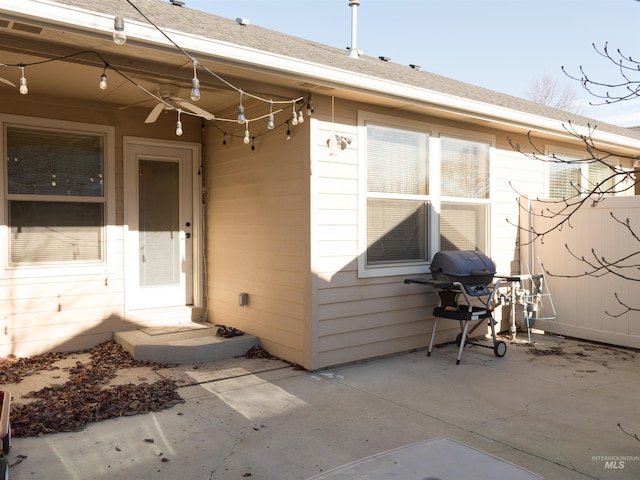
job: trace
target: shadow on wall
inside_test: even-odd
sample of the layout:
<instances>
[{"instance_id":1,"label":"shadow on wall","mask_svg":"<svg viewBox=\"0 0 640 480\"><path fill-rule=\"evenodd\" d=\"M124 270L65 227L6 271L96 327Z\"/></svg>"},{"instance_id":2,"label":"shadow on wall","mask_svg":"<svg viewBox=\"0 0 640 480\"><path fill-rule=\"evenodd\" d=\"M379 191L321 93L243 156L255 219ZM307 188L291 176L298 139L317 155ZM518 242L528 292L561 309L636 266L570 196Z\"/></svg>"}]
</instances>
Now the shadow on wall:
<instances>
[{"instance_id":1,"label":"shadow on wall","mask_svg":"<svg viewBox=\"0 0 640 480\"><path fill-rule=\"evenodd\" d=\"M115 332L120 331L137 329L141 326L133 322L124 320L120 314L114 312L99 320L70 323L58 322L54 323L50 321L55 315L38 314L43 321L39 324L24 328L9 326L9 318L16 319L20 316L6 317L0 339L0 357L7 357L11 355L18 357L24 357L56 351L61 352L67 352L83 350L112 339Z\"/></svg>"}]
</instances>

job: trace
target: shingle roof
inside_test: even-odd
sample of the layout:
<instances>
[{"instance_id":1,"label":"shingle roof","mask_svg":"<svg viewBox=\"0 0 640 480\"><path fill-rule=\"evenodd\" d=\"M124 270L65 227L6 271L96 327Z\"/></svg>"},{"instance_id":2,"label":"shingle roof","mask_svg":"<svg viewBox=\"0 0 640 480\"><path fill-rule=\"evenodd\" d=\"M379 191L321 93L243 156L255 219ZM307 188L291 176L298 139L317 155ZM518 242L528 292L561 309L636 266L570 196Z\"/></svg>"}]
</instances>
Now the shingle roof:
<instances>
[{"instance_id":1,"label":"shingle roof","mask_svg":"<svg viewBox=\"0 0 640 480\"><path fill-rule=\"evenodd\" d=\"M640 132L604 123L585 117L438 75L424 70L420 71L404 65L383 61L374 57L362 56L358 59L349 58L345 50L336 48L295 37L254 25L238 25L235 20L220 17L188 8L176 6L162 0L134 0L134 4L159 27L220 41L352 72L485 103L564 122L571 121L580 125L597 125L599 130L634 138L640 138ZM115 3L101 0L57 0L59 4L69 5L100 13L115 14ZM125 1L120 1L124 17L144 22L142 17Z\"/></svg>"}]
</instances>

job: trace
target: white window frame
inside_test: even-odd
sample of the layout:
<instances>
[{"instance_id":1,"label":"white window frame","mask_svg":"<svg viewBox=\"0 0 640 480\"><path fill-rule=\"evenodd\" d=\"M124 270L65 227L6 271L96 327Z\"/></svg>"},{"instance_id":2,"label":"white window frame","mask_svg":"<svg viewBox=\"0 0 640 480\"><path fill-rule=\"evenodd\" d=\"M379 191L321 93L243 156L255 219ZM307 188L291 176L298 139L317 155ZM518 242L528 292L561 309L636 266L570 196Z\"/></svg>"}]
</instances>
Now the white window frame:
<instances>
[{"instance_id":1,"label":"white window frame","mask_svg":"<svg viewBox=\"0 0 640 480\"><path fill-rule=\"evenodd\" d=\"M0 150L3 154L2 169L0 177L0 188L2 203L0 210L0 234L4 248L0 249L0 278L20 278L111 273L116 272L116 264L115 165L115 128L110 126L5 114L0 114ZM9 245L10 228L8 224L8 207L7 164L6 155L7 141L6 132L7 126L31 128L85 134L95 134L104 136L104 169L103 173L104 187L104 240L104 258L100 262L61 264L31 265L9 265L10 254Z\"/></svg>"},{"instance_id":2,"label":"white window frame","mask_svg":"<svg viewBox=\"0 0 640 480\"><path fill-rule=\"evenodd\" d=\"M492 205L494 194L495 136L476 132L366 111L358 111L357 135L358 151L358 258L358 278L369 278L402 275L411 275L428 273L431 260L440 247L440 219L441 203L443 199L463 203L465 199L453 198L441 198L440 187L440 144L442 136L453 137L465 140L489 143L489 198L472 203L486 203L488 207L485 240L487 252L490 252L491 246ZM428 224L427 233L427 259L423 262L414 262L410 264L392 264L381 266L367 266L366 255L367 249L367 160L366 135L368 123L399 129L413 130L429 134L429 194L424 197L431 204L427 217Z\"/></svg>"}]
</instances>

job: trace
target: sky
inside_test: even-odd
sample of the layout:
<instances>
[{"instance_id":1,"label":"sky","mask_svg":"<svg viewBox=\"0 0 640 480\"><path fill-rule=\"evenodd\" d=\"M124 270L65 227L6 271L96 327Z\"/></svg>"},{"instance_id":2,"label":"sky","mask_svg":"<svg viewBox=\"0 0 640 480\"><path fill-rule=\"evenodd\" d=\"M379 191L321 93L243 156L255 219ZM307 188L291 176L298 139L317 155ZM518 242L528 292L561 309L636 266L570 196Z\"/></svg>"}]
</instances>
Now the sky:
<instances>
[{"instance_id":1,"label":"sky","mask_svg":"<svg viewBox=\"0 0 640 480\"><path fill-rule=\"evenodd\" d=\"M621 80L616 66L599 55L592 45L601 48L607 43L614 54L618 49L628 56L640 58L640 46L637 41L640 16L640 3L636 0L361 0L358 9L357 46L365 55L389 57L392 62L406 65L413 64L433 73L522 98L529 98L531 83L548 75L563 89L567 84L575 93L582 114L597 120L623 126L640 125L640 99L610 105L590 106L601 101L584 90L580 82L569 78L561 69L579 78L581 65L590 78L607 83ZM183 0L186 7L233 19L243 17L252 24L346 50L351 43L351 8L348 0Z\"/></svg>"}]
</instances>

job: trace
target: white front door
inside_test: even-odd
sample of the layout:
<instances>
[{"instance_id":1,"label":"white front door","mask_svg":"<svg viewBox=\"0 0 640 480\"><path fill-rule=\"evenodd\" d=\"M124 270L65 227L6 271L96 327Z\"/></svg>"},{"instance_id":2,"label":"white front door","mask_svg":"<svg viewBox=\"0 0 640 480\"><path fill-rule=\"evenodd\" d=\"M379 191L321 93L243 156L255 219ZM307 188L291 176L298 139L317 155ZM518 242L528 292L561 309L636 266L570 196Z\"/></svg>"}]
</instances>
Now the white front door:
<instances>
[{"instance_id":1,"label":"white front door","mask_svg":"<svg viewBox=\"0 0 640 480\"><path fill-rule=\"evenodd\" d=\"M195 149L189 146L183 147L176 143L162 144L128 137L125 141L125 205L127 233L125 243L126 298L128 310L173 306L194 305L193 249L194 233L194 179L193 170Z\"/></svg>"}]
</instances>

